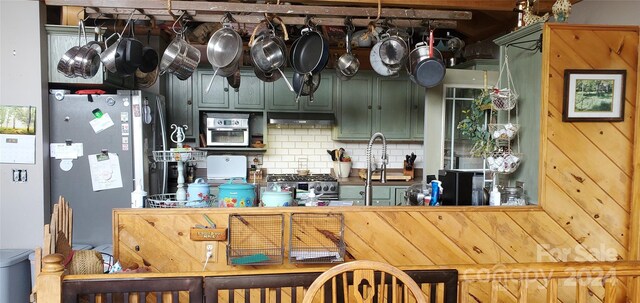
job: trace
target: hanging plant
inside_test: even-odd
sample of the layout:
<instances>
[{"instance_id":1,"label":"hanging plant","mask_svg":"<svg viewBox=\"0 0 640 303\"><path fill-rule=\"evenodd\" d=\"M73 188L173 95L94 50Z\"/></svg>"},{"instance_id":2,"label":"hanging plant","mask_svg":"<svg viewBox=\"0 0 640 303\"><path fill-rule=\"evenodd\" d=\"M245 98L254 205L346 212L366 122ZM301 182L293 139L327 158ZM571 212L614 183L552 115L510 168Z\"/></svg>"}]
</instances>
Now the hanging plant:
<instances>
[{"instance_id":1,"label":"hanging plant","mask_svg":"<svg viewBox=\"0 0 640 303\"><path fill-rule=\"evenodd\" d=\"M474 143L470 151L473 157L484 157L494 150L495 146L492 140L490 140L490 133L486 126L485 119L485 112L492 109L492 101L488 92L485 89L480 95L471 102L470 109L461 111L466 117L458 123L457 128Z\"/></svg>"}]
</instances>

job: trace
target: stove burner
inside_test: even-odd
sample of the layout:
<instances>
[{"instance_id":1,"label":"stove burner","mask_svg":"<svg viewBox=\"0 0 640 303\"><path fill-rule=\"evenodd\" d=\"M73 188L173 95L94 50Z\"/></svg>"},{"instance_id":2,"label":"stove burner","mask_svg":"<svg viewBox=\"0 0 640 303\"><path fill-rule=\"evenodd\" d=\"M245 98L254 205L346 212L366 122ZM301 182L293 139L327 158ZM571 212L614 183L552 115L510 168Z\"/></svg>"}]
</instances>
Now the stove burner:
<instances>
[{"instance_id":1,"label":"stove burner","mask_svg":"<svg viewBox=\"0 0 640 303\"><path fill-rule=\"evenodd\" d=\"M267 176L267 182L314 182L318 181L325 182L334 182L338 180L332 176L328 174L320 174L314 175L314 174L303 176L295 174L273 174Z\"/></svg>"}]
</instances>

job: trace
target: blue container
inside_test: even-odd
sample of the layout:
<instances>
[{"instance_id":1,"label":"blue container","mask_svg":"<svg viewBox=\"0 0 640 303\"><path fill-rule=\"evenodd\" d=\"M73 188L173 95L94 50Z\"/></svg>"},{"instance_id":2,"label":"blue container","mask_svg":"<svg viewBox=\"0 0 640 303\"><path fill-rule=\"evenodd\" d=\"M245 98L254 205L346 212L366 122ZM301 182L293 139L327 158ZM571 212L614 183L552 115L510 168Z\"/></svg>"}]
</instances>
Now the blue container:
<instances>
[{"instance_id":1,"label":"blue container","mask_svg":"<svg viewBox=\"0 0 640 303\"><path fill-rule=\"evenodd\" d=\"M31 250L23 249L0 249L0 303L8 303L29 302L29 298L31 291L31 281L30 264L28 257Z\"/></svg>"},{"instance_id":2,"label":"blue container","mask_svg":"<svg viewBox=\"0 0 640 303\"><path fill-rule=\"evenodd\" d=\"M232 178L227 183L219 185L219 190L218 197L219 207L250 207L255 205L256 196L255 187L253 184L246 183L246 178ZM232 182L237 179L242 180L242 183L234 183Z\"/></svg>"}]
</instances>

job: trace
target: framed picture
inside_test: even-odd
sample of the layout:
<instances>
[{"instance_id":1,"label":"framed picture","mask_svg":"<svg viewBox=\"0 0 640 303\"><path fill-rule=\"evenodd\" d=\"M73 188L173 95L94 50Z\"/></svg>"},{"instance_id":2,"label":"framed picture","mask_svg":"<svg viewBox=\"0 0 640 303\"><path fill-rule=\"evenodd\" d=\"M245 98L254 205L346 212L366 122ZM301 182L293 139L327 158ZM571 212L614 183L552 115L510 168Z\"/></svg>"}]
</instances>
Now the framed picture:
<instances>
[{"instance_id":1,"label":"framed picture","mask_svg":"<svg viewBox=\"0 0 640 303\"><path fill-rule=\"evenodd\" d=\"M564 75L564 90L563 121L571 122L616 121L624 121L625 92L625 86L626 70L582 70L566 69Z\"/></svg>"}]
</instances>

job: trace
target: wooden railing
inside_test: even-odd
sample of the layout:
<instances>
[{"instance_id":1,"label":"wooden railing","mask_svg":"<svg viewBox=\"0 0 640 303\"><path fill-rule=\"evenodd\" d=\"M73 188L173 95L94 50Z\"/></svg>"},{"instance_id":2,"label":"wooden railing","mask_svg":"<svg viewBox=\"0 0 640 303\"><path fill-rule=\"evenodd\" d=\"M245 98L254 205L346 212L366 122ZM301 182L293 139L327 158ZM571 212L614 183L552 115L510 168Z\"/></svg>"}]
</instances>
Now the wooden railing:
<instances>
[{"instance_id":1,"label":"wooden railing","mask_svg":"<svg viewBox=\"0 0 640 303\"><path fill-rule=\"evenodd\" d=\"M458 303L481 302L485 303L504 302L532 303L545 302L625 302L640 303L640 261L621 261L617 262L597 262L545 263L484 265L431 266L416 266L400 267L419 283L431 302L444 302L447 290L442 283L452 277L438 276L434 270L456 269L458 282ZM102 294L89 296L90 302L108 302L112 295L105 294L116 290L129 296L129 302L144 302L152 297L155 302L183 302L203 302L205 296L208 302L226 302L232 294L231 289L247 302L291 302L291 296L301 300L307 287L320 273L318 268L279 269L239 270L235 273L184 273L170 274L166 273L63 276L62 256L51 255L44 258L42 271L37 278L37 302L47 303L74 302L72 292L86 294L101 292ZM91 291L83 282L96 283ZM286 287L300 290L296 297L294 293ZM266 300L270 297L283 299ZM171 282L155 284L160 281ZM72 285L78 285L74 291Z\"/></svg>"}]
</instances>

